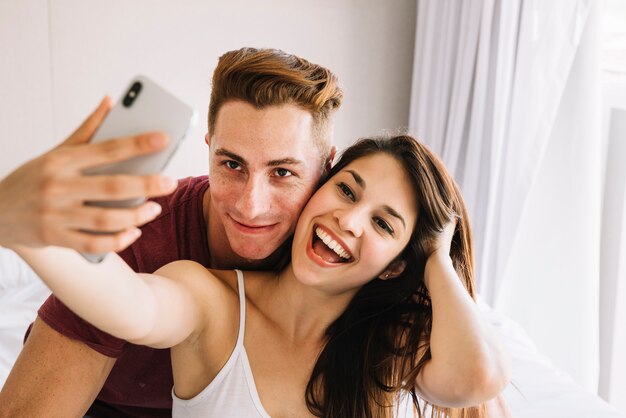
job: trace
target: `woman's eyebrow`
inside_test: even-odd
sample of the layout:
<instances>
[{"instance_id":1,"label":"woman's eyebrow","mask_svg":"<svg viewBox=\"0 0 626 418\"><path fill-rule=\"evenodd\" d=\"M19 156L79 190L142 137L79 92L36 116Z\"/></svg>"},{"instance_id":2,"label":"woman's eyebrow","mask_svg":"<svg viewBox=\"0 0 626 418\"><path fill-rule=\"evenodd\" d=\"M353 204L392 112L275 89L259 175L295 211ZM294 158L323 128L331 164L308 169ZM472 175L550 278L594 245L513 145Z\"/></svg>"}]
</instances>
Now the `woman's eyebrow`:
<instances>
[{"instance_id":1,"label":"woman's eyebrow","mask_svg":"<svg viewBox=\"0 0 626 418\"><path fill-rule=\"evenodd\" d=\"M398 219L402 222L404 228L406 229L406 224L404 219L396 210L391 207L387 205L384 205L382 209L390 215Z\"/></svg>"},{"instance_id":2,"label":"woman's eyebrow","mask_svg":"<svg viewBox=\"0 0 626 418\"><path fill-rule=\"evenodd\" d=\"M356 183L363 189L367 188L366 187L366 184L362 177L357 173L353 170L345 170L348 172L352 175Z\"/></svg>"},{"instance_id":3,"label":"woman's eyebrow","mask_svg":"<svg viewBox=\"0 0 626 418\"><path fill-rule=\"evenodd\" d=\"M406 230L406 223L404 219L400 214L400 213L388 205L383 205L383 210L390 215L400 220ZM363 178L354 170L345 170L352 175L356 183L363 189L365 189L367 185Z\"/></svg>"}]
</instances>

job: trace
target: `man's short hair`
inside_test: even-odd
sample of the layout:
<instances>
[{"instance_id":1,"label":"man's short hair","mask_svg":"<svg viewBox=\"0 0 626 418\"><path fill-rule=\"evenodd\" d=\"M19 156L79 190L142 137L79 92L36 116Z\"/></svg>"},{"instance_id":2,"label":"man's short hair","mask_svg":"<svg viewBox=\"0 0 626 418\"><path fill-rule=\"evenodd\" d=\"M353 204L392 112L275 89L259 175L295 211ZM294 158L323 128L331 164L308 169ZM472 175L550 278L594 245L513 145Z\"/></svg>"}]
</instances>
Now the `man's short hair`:
<instances>
[{"instance_id":1,"label":"man's short hair","mask_svg":"<svg viewBox=\"0 0 626 418\"><path fill-rule=\"evenodd\" d=\"M274 105L294 104L310 112L313 119L313 132L314 138L324 161L330 149L332 133L331 118L334 112L341 104L343 94L338 85L337 77L328 69L291 54L275 49L241 48L224 54L220 57L212 79L212 89L208 115L208 130L211 137L214 133L217 114L224 103L235 100L242 100L260 109Z\"/></svg>"}]
</instances>

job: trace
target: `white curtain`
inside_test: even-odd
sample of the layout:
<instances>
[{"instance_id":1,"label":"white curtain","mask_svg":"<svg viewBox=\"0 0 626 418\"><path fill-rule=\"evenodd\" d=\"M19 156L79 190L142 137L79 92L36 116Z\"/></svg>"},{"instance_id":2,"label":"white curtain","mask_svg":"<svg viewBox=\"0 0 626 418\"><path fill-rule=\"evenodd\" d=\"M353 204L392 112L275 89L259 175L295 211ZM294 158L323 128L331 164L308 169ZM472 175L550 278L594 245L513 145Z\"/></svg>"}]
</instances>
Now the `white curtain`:
<instances>
[{"instance_id":1,"label":"white curtain","mask_svg":"<svg viewBox=\"0 0 626 418\"><path fill-rule=\"evenodd\" d=\"M586 388L596 392L599 372L599 271L602 188L602 165L600 135L600 92L597 38L598 22L597 3L591 0L418 0L418 9L410 122L410 130L437 152L454 174L462 189L470 212L475 240L478 290L483 299L521 324L542 351Z\"/></svg>"},{"instance_id":2,"label":"white curtain","mask_svg":"<svg viewBox=\"0 0 626 418\"><path fill-rule=\"evenodd\" d=\"M453 172L465 195L475 231L478 288L483 298L491 305L495 303L527 196L547 145L570 69L590 7L590 1L557 0L548 2L536 0L419 0L418 5L415 54L409 129L438 153Z\"/></svg>"},{"instance_id":3,"label":"white curtain","mask_svg":"<svg viewBox=\"0 0 626 418\"><path fill-rule=\"evenodd\" d=\"M504 278L495 306L522 324L542 351L592 393L597 391L599 367L599 313L602 195L601 89L596 30L598 14L594 8L587 21L565 85L543 157L537 168L537 180L530 187L504 274Z\"/></svg>"}]
</instances>

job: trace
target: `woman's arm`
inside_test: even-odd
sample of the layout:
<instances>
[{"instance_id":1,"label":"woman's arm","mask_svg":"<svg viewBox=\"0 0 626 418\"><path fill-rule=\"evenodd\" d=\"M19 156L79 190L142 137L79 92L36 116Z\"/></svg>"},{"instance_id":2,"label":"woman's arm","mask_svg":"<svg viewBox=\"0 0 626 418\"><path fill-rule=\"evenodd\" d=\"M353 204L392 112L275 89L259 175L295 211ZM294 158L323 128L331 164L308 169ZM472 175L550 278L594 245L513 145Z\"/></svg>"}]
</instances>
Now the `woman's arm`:
<instances>
[{"instance_id":1,"label":"woman's arm","mask_svg":"<svg viewBox=\"0 0 626 418\"><path fill-rule=\"evenodd\" d=\"M478 405L497 396L509 381L510 371L510 361L508 353L490 326L481 316L475 303L457 275L449 255L450 243L455 224L450 224L440 238L442 245L431 254L427 261L425 271L425 282L431 296L433 317L430 341L431 359L424 367L418 378L417 386L424 398L435 404L450 407L461 407Z\"/></svg>"},{"instance_id":2,"label":"woman's arm","mask_svg":"<svg viewBox=\"0 0 626 418\"><path fill-rule=\"evenodd\" d=\"M199 289L194 289L205 276L212 276L201 266L192 262L175 262L161 269L154 275L135 273L117 254L109 254L102 263L95 265L88 262L72 250L56 247L38 249L16 246L14 250L28 263L59 299L78 315L98 328L112 335L136 344L148 345L159 348L170 347L182 341L203 326L196 297Z\"/></svg>"}]
</instances>

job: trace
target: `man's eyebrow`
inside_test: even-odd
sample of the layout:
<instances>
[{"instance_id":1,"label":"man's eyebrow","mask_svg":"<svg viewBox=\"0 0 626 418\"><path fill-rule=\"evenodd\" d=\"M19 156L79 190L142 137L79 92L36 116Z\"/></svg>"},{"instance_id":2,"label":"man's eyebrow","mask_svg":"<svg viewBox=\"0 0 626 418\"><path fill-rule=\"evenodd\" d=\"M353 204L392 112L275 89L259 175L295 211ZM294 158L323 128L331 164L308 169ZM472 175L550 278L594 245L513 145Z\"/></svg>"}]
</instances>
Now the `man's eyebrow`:
<instances>
[{"instance_id":1,"label":"man's eyebrow","mask_svg":"<svg viewBox=\"0 0 626 418\"><path fill-rule=\"evenodd\" d=\"M403 217L394 209L388 205L384 205L383 210L392 216L400 220L406 230L406 223ZM353 170L345 170L352 175L356 183L363 189L365 189L367 185L363 178L359 174Z\"/></svg>"},{"instance_id":2,"label":"man's eyebrow","mask_svg":"<svg viewBox=\"0 0 626 418\"><path fill-rule=\"evenodd\" d=\"M236 161L246 166L247 162L243 157L242 157L225 149L221 148L217 150L216 149L215 155L218 156L224 156Z\"/></svg>"},{"instance_id":3,"label":"man's eyebrow","mask_svg":"<svg viewBox=\"0 0 626 418\"><path fill-rule=\"evenodd\" d=\"M267 165L272 167L286 165L300 165L305 164L300 160L294 158L288 157L285 158L274 160L269 161ZM231 159L236 161L244 165L247 165L247 161L242 157L234 153L222 148L215 151L215 156L224 156Z\"/></svg>"},{"instance_id":4,"label":"man's eyebrow","mask_svg":"<svg viewBox=\"0 0 626 418\"><path fill-rule=\"evenodd\" d=\"M288 157L284 158L275 160L271 160L268 164L268 166L273 166L292 165L302 165L303 163L302 161L294 158Z\"/></svg>"},{"instance_id":5,"label":"man's eyebrow","mask_svg":"<svg viewBox=\"0 0 626 418\"><path fill-rule=\"evenodd\" d=\"M406 225L405 221L401 215L394 209L391 207L387 205L383 205L383 210L393 217L395 217L401 221L405 229L406 229Z\"/></svg>"}]
</instances>

